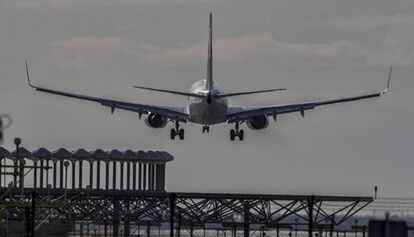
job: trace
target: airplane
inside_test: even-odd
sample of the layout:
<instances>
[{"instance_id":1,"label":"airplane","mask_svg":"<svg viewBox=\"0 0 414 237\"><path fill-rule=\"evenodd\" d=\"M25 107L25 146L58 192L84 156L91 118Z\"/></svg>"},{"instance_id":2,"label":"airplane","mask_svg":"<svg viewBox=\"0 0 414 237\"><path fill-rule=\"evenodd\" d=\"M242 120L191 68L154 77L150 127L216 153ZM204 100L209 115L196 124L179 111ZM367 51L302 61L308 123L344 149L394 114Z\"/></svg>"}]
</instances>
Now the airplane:
<instances>
[{"instance_id":1,"label":"airplane","mask_svg":"<svg viewBox=\"0 0 414 237\"><path fill-rule=\"evenodd\" d=\"M189 97L189 102L188 106L160 106L126 102L90 96L71 93L37 86L33 85L30 80L27 60L25 61L26 67L27 79L29 86L41 92L64 96L89 101L97 102L104 106L110 107L112 113L117 109L131 111L137 113L140 120L143 114L146 116L145 121L146 125L153 128L162 128L166 126L168 122L174 123L176 127L171 129L170 133L170 137L173 141L177 135L181 141L184 139L184 129L180 128L180 123L185 123L189 122L202 125L202 133L209 133L209 126L223 123L234 124L234 129L230 129L230 140L234 141L237 136L240 141L244 140L244 130L240 129L240 125L245 123L247 127L253 130L259 130L267 128L269 124L269 117L272 117L276 123L277 116L283 114L298 112L304 117L305 111L313 109L320 106L360 100L382 96L388 92L391 78L392 66L389 70L389 75L386 87L383 91L368 93L360 95L334 99L290 104L265 106L233 107L228 107L228 98L236 96L278 91L283 91L287 89L284 88L228 93L224 93L213 80L212 15L210 12L209 23L208 57L207 64L207 77L194 83L190 88L189 92L185 92L137 86L133 87L140 89Z\"/></svg>"}]
</instances>

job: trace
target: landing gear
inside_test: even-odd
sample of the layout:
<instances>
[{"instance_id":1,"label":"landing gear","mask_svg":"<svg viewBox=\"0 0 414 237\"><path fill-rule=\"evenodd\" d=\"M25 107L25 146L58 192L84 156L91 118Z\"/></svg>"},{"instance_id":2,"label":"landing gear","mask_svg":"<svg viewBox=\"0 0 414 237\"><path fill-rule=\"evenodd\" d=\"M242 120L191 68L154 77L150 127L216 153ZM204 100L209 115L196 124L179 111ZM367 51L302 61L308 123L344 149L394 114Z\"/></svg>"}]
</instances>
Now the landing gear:
<instances>
[{"instance_id":1,"label":"landing gear","mask_svg":"<svg viewBox=\"0 0 414 237\"><path fill-rule=\"evenodd\" d=\"M174 140L177 135L179 136L180 140L184 140L184 129L180 129L179 127L179 123L177 120L175 123L175 129L171 129L170 134L171 141L172 140Z\"/></svg>"},{"instance_id":2,"label":"landing gear","mask_svg":"<svg viewBox=\"0 0 414 237\"><path fill-rule=\"evenodd\" d=\"M231 129L230 132L230 140L233 141L235 140L235 137L238 137L240 141L243 141L244 139L244 130L240 129L239 128L239 124L240 126L239 122L236 122L235 125L235 129Z\"/></svg>"},{"instance_id":3,"label":"landing gear","mask_svg":"<svg viewBox=\"0 0 414 237\"><path fill-rule=\"evenodd\" d=\"M205 133L209 133L209 126L206 125L202 127L202 132Z\"/></svg>"}]
</instances>

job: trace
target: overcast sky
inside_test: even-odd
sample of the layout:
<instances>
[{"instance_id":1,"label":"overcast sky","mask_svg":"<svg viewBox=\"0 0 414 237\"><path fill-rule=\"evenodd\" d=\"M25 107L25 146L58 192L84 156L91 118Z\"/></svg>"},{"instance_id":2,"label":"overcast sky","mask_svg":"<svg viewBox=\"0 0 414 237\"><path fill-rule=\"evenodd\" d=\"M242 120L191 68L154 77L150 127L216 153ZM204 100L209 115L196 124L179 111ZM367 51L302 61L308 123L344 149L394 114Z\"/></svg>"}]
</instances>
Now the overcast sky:
<instances>
[{"instance_id":1,"label":"overcast sky","mask_svg":"<svg viewBox=\"0 0 414 237\"><path fill-rule=\"evenodd\" d=\"M168 191L236 192L290 194L327 194L370 195L374 185L378 185L382 196L414 196L413 148L414 142L414 42L414 2L410 0L292 0L83 0L2 0L0 4L0 113L8 113L15 119L12 128L6 130L5 146L12 149L13 137L20 136L23 140L23 145L31 149L43 146L52 150L63 146L70 150L80 148L164 150L173 154L176 160L168 165ZM185 123L186 141L169 140L169 126L160 130L149 128L132 112L116 111L112 116L109 109L93 103L39 93L29 88L25 82L24 60L29 59L33 84L101 97L153 104L184 105L187 98L144 92L130 87L136 85L185 90L195 81L205 77L208 30L208 14L212 10L214 18L214 78L226 91L287 87L288 92L232 98L232 105L272 105L357 94L361 92L381 90L385 87L389 64L395 65L390 94L381 98L347 104L327 106L308 112L304 119L298 114L285 115L263 131L246 130L245 142L229 142L229 131L232 127L226 124L210 128L210 134L202 134L200 126Z\"/></svg>"}]
</instances>

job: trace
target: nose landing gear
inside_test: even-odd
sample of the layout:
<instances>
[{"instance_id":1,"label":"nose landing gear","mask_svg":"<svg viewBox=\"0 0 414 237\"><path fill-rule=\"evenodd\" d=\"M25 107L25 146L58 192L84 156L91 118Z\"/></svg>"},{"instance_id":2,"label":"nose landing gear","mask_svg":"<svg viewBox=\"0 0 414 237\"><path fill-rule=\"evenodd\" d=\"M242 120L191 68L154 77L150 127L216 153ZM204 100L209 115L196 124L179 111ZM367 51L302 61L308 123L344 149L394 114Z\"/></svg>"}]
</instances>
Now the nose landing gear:
<instances>
[{"instance_id":1,"label":"nose landing gear","mask_svg":"<svg viewBox=\"0 0 414 237\"><path fill-rule=\"evenodd\" d=\"M236 122L235 125L235 129L231 129L230 132L230 140L233 141L235 140L235 137L238 137L240 141L243 141L244 139L244 130L240 129L239 128L240 123L238 122Z\"/></svg>"},{"instance_id":2,"label":"nose landing gear","mask_svg":"<svg viewBox=\"0 0 414 237\"><path fill-rule=\"evenodd\" d=\"M179 136L180 140L184 140L184 129L180 129L179 126L179 122L177 121L175 121L175 129L171 129L170 134L171 141L172 140L174 140L177 135Z\"/></svg>"},{"instance_id":3,"label":"nose landing gear","mask_svg":"<svg viewBox=\"0 0 414 237\"><path fill-rule=\"evenodd\" d=\"M205 133L209 133L209 126L206 125L202 127L202 132Z\"/></svg>"}]
</instances>

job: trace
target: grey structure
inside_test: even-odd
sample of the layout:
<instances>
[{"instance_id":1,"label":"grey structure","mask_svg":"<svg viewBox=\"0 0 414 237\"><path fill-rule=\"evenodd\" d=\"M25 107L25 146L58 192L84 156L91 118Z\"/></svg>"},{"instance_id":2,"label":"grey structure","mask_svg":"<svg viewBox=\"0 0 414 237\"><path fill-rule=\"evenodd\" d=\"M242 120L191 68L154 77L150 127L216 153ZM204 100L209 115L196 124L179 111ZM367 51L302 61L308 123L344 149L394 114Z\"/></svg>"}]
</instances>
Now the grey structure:
<instances>
[{"instance_id":1,"label":"grey structure","mask_svg":"<svg viewBox=\"0 0 414 237\"><path fill-rule=\"evenodd\" d=\"M12 152L0 147L0 218L10 223L23 221L27 233L34 233L34 227L46 219L51 223L64 223L74 226L93 225L97 228L104 227L104 235L119 236L122 230L125 236L130 236L132 230L146 225L149 236L151 226L168 226L170 236L180 236L180 229L190 227L192 237L194 229L206 229L211 224L225 228L229 228L235 233L238 228L243 228L244 237L248 237L255 224L259 225L262 231L271 229L282 230L292 230L293 223L303 231L307 231L309 235L329 224L331 231L373 201L371 197L347 197L300 195L230 194L222 193L181 193L165 191L165 165L174 158L166 152L154 151L145 152L128 150L123 152L116 150L107 152L100 149L91 152L81 149L71 152L63 148L51 152L44 148L31 152L24 148L19 148L17 152ZM32 174L33 184L24 183L25 176L21 174ZM82 235L82 227L74 228L71 233ZM72 172L72 185L68 186L68 172ZM84 169L89 170L89 177L83 177ZM101 163L106 171L101 173ZM102 175L105 182L101 184L100 179ZM114 169L111 176L110 165ZM83 182L83 178L88 178L88 182ZM76 176L80 177L76 184ZM110 178L113 182L110 188ZM87 162L87 167L82 166ZM51 172L52 178L48 179Z\"/></svg>"},{"instance_id":2,"label":"grey structure","mask_svg":"<svg viewBox=\"0 0 414 237\"><path fill-rule=\"evenodd\" d=\"M31 152L21 146L17 156L15 151L11 152L0 146L0 187L14 186L17 180L16 170L19 170L19 183L24 184L23 181L28 179L33 180L32 185L23 185L26 187L41 189L47 188L49 184L55 189L90 189L154 191L165 191L165 167L166 163L173 160L173 156L166 152L160 151L134 151L130 150L124 151L114 150L107 152L100 149L89 152L84 149L80 149L71 152L63 148L53 151L41 148ZM85 165L89 172L88 183L84 183ZM7 175L14 175L16 180L7 180ZM20 165L21 161L25 162L29 161L33 164ZM67 187L68 177L71 177L71 185ZM30 170L25 178L21 174L25 173ZM101 164L104 164L104 173L102 170ZM112 179L112 187L108 184ZM110 166L112 166L112 175L110 172ZM65 161L67 165L67 169L65 169ZM78 182L75 181L78 176Z\"/></svg>"}]
</instances>

